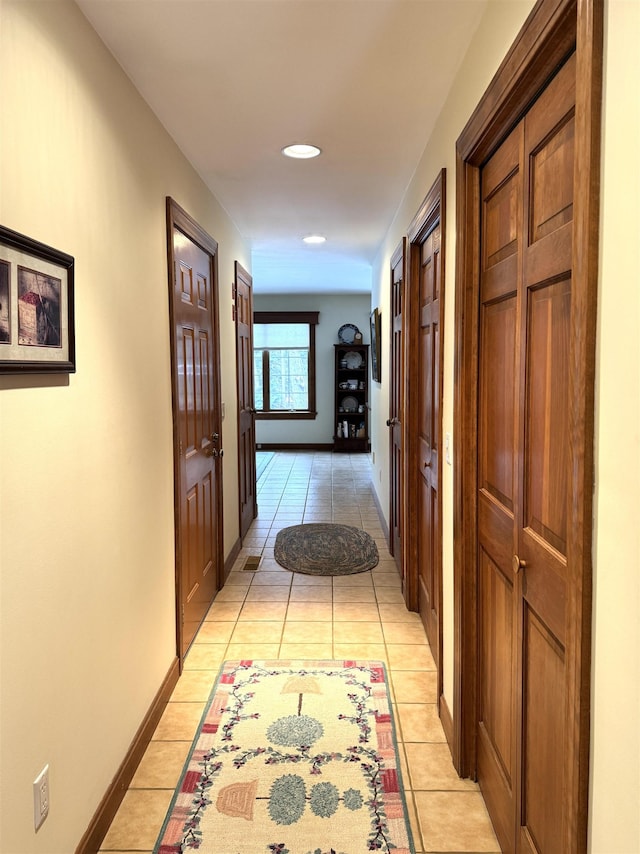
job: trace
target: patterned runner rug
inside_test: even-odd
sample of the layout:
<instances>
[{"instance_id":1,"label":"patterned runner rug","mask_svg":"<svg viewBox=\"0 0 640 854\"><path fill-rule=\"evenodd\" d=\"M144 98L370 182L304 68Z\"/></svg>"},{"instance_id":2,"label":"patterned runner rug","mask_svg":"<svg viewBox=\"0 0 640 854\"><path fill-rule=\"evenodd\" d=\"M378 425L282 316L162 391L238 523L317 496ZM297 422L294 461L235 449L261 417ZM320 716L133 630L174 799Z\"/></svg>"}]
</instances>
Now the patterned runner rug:
<instances>
[{"instance_id":1,"label":"patterned runner rug","mask_svg":"<svg viewBox=\"0 0 640 854\"><path fill-rule=\"evenodd\" d=\"M210 698L153 854L176 854L196 849L202 854L362 854L367 851L415 854L403 791L385 669L379 661L225 661Z\"/></svg>"}]
</instances>

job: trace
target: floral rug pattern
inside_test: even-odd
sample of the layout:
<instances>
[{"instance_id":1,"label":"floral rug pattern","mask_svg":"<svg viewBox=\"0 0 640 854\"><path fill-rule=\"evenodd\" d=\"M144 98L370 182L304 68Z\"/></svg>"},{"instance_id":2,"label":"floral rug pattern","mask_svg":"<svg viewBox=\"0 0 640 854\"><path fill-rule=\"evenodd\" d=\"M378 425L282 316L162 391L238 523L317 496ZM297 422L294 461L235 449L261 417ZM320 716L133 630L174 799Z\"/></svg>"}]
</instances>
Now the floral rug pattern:
<instances>
[{"instance_id":1,"label":"floral rug pattern","mask_svg":"<svg viewBox=\"0 0 640 854\"><path fill-rule=\"evenodd\" d=\"M246 661L224 662L153 854L183 854L191 851L212 854L357 854L368 851L414 854L403 792L384 666L381 662L331 661Z\"/></svg>"}]
</instances>

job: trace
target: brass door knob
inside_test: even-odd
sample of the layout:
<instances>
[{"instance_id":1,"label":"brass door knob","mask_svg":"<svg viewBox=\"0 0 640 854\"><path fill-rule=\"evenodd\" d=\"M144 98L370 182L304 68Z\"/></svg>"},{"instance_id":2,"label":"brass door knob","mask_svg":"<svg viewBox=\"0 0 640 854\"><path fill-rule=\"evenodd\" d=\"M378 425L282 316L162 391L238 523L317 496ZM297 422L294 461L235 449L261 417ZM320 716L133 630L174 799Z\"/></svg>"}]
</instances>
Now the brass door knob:
<instances>
[{"instance_id":1,"label":"brass door knob","mask_svg":"<svg viewBox=\"0 0 640 854\"><path fill-rule=\"evenodd\" d=\"M514 553L512 560L512 565L513 571L516 575L521 569L525 569L527 565L526 561L520 559L518 555Z\"/></svg>"}]
</instances>

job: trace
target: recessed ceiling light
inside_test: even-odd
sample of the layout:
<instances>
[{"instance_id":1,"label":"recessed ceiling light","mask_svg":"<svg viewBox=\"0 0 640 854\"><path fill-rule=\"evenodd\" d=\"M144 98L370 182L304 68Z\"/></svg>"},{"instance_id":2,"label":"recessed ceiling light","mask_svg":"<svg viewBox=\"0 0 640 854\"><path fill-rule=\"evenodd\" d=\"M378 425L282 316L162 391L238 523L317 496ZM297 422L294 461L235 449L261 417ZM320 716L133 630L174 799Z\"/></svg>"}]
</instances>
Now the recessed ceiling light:
<instances>
[{"instance_id":1,"label":"recessed ceiling light","mask_svg":"<svg viewBox=\"0 0 640 854\"><path fill-rule=\"evenodd\" d=\"M321 149L316 146L308 144L292 144L282 148L282 153L286 156L298 159L307 159L315 157L321 153Z\"/></svg>"},{"instance_id":2,"label":"recessed ceiling light","mask_svg":"<svg viewBox=\"0 0 640 854\"><path fill-rule=\"evenodd\" d=\"M308 235L303 238L303 242L310 244L321 244L325 242L326 238L320 235Z\"/></svg>"}]
</instances>

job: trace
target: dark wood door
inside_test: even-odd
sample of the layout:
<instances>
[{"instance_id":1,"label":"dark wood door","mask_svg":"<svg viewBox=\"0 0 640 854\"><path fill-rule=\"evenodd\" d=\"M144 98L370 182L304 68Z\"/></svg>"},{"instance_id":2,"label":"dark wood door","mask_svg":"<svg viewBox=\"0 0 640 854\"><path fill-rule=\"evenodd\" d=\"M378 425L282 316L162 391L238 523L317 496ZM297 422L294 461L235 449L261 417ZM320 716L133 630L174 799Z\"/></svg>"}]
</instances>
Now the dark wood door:
<instances>
[{"instance_id":1,"label":"dark wood door","mask_svg":"<svg viewBox=\"0 0 640 854\"><path fill-rule=\"evenodd\" d=\"M436 663L439 656L439 617L442 588L439 485L440 451L440 404L438 384L439 371L440 305L440 226L439 221L420 246L419 289L419 363L418 367L419 395L418 401L419 413L418 435L419 451L417 459L419 491L418 499L420 524L418 530L418 577L419 609Z\"/></svg>"},{"instance_id":2,"label":"dark wood door","mask_svg":"<svg viewBox=\"0 0 640 854\"><path fill-rule=\"evenodd\" d=\"M389 418L386 425L390 428L390 509L389 538L390 552L394 557L400 574L404 582L404 573L402 547L403 515L403 481L404 453L403 444L404 400L403 389L405 352L404 347L403 312L405 280L405 243L404 238L391 259L390 294L391 320L390 389L389 394Z\"/></svg>"},{"instance_id":3,"label":"dark wood door","mask_svg":"<svg viewBox=\"0 0 640 854\"><path fill-rule=\"evenodd\" d=\"M407 569L410 592L407 604L419 610L438 670L438 704L440 700L442 681L442 537L441 407L443 384L442 370L444 302L443 296L442 225L444 220L445 174L443 169L431 188L408 230L409 248L409 306L405 305L408 315L407 409L409 413L407 440L410 448L408 466L410 473L408 505L409 511L407 537L413 541L406 559L412 566Z\"/></svg>"},{"instance_id":4,"label":"dark wood door","mask_svg":"<svg viewBox=\"0 0 640 854\"><path fill-rule=\"evenodd\" d=\"M174 385L174 419L177 449L176 472L176 530L177 552L178 654L183 658L220 585L219 575L222 563L221 430L216 264L217 244L196 225L172 200L168 200L171 284L172 353Z\"/></svg>"},{"instance_id":5,"label":"dark wood door","mask_svg":"<svg viewBox=\"0 0 640 854\"><path fill-rule=\"evenodd\" d=\"M254 380L253 369L253 320L252 277L236 261L234 290L235 296L237 383L238 407L238 461L240 537L244 537L257 513L255 438Z\"/></svg>"},{"instance_id":6,"label":"dark wood door","mask_svg":"<svg viewBox=\"0 0 640 854\"><path fill-rule=\"evenodd\" d=\"M569 415L574 147L575 58L570 59L481 171L481 248L478 435L478 544L479 656L478 778L503 851L563 852L566 694L565 652L567 629L567 504L569 469Z\"/></svg>"}]
</instances>

